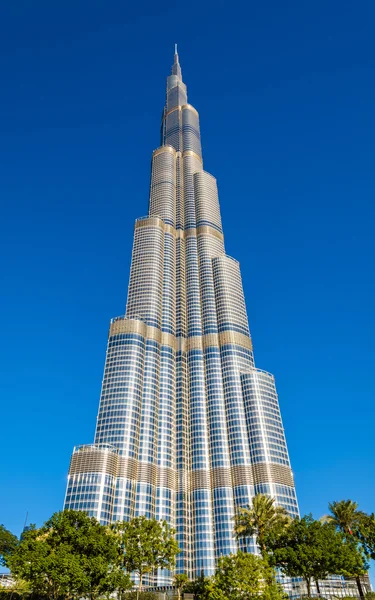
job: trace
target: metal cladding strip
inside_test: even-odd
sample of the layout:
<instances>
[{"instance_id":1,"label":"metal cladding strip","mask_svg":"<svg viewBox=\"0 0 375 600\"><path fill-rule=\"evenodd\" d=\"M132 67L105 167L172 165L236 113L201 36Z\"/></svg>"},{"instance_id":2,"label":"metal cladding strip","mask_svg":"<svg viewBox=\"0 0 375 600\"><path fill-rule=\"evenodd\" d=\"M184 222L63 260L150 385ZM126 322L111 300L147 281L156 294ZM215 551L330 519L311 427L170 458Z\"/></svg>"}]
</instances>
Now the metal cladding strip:
<instances>
[{"instance_id":1,"label":"metal cladding strip","mask_svg":"<svg viewBox=\"0 0 375 600\"><path fill-rule=\"evenodd\" d=\"M240 465L232 467L233 486L260 485L258 484L275 483L281 485L285 485L290 487L294 487L294 482L292 472L290 468L286 466L273 463L260 463L250 466Z\"/></svg>"},{"instance_id":2,"label":"metal cladding strip","mask_svg":"<svg viewBox=\"0 0 375 600\"><path fill-rule=\"evenodd\" d=\"M172 113L176 111L190 110L196 114L196 116L199 116L199 114L197 110L191 105L189 104L184 104L186 105L182 105L176 106L171 109L163 115L163 119L165 119Z\"/></svg>"},{"instance_id":3,"label":"metal cladding strip","mask_svg":"<svg viewBox=\"0 0 375 600\"><path fill-rule=\"evenodd\" d=\"M153 151L152 157L154 158L160 154L165 153L163 152L168 152L174 155L176 155L176 151L174 147L170 145L166 145L162 146Z\"/></svg>"},{"instance_id":4,"label":"metal cladding strip","mask_svg":"<svg viewBox=\"0 0 375 600\"><path fill-rule=\"evenodd\" d=\"M186 104L181 107L181 109L182 111L187 110L189 110L195 113L196 116L199 116L199 114L197 110L190 104Z\"/></svg>"},{"instance_id":5,"label":"metal cladding strip","mask_svg":"<svg viewBox=\"0 0 375 600\"><path fill-rule=\"evenodd\" d=\"M210 470L192 470L191 473L191 490L208 489L211 487L210 482Z\"/></svg>"},{"instance_id":6,"label":"metal cladding strip","mask_svg":"<svg viewBox=\"0 0 375 600\"><path fill-rule=\"evenodd\" d=\"M114 478L117 474L119 457L117 452L93 447L86 449L86 448L81 451L75 451L71 458L69 473L70 476L75 474L92 472L93 473L105 473L113 476Z\"/></svg>"},{"instance_id":7,"label":"metal cladding strip","mask_svg":"<svg viewBox=\"0 0 375 600\"><path fill-rule=\"evenodd\" d=\"M206 225L202 225L197 227L197 234L198 236L203 235L210 235L215 237L219 239L219 240L223 240L223 234L219 231L210 226Z\"/></svg>"},{"instance_id":8,"label":"metal cladding strip","mask_svg":"<svg viewBox=\"0 0 375 600\"><path fill-rule=\"evenodd\" d=\"M202 336L192 336L186 339L179 338L166 332L163 332L158 328L146 325L144 322L136 319L118 318L111 323L109 333L109 337L123 333L131 333L138 334L146 339L151 339L162 345L170 346L177 351L178 348L184 350L197 348L200 349L215 346L235 345L252 350L252 343L250 338L243 334L233 331L226 331L219 334L206 334Z\"/></svg>"},{"instance_id":9,"label":"metal cladding strip","mask_svg":"<svg viewBox=\"0 0 375 600\"><path fill-rule=\"evenodd\" d=\"M256 484L267 483L274 483L291 487L294 487L294 481L292 472L290 468L286 466L278 464L272 463L260 463L252 465L254 481Z\"/></svg>"},{"instance_id":10,"label":"metal cladding strip","mask_svg":"<svg viewBox=\"0 0 375 600\"><path fill-rule=\"evenodd\" d=\"M138 460L133 458L124 456L119 456L119 464L117 476L128 479L133 480L137 479L138 471Z\"/></svg>"},{"instance_id":11,"label":"metal cladding strip","mask_svg":"<svg viewBox=\"0 0 375 600\"><path fill-rule=\"evenodd\" d=\"M219 345L224 346L228 344L236 345L247 348L247 349L251 350L253 349L252 344L251 338L241 333L234 331L229 330L219 333Z\"/></svg>"},{"instance_id":12,"label":"metal cladding strip","mask_svg":"<svg viewBox=\"0 0 375 600\"><path fill-rule=\"evenodd\" d=\"M210 235L220 240L224 239L223 234L215 228L208 225L202 225L196 228L194 227L190 227L184 230L175 228L169 224L164 222L160 217L156 216L149 217L138 219L135 224L135 229L156 227L160 228L163 232L172 234L177 238L185 238L193 236L196 237L202 235Z\"/></svg>"},{"instance_id":13,"label":"metal cladding strip","mask_svg":"<svg viewBox=\"0 0 375 600\"><path fill-rule=\"evenodd\" d=\"M104 473L114 477L125 478L131 480L136 480L156 486L165 487L176 489L177 485L177 474L175 470L161 467L157 465L149 463L142 463L137 460L126 457L120 456L116 453L94 448L81 452L77 452L72 455L69 472L69 476L85 473Z\"/></svg>"},{"instance_id":14,"label":"metal cladding strip","mask_svg":"<svg viewBox=\"0 0 375 600\"><path fill-rule=\"evenodd\" d=\"M232 487L232 477L230 468L220 467L215 468L211 469L211 487L213 488Z\"/></svg>"},{"instance_id":15,"label":"metal cladding strip","mask_svg":"<svg viewBox=\"0 0 375 600\"><path fill-rule=\"evenodd\" d=\"M251 465L237 465L232 467L232 473L233 487L250 486L254 486L254 481L252 469Z\"/></svg>"},{"instance_id":16,"label":"metal cladding strip","mask_svg":"<svg viewBox=\"0 0 375 600\"><path fill-rule=\"evenodd\" d=\"M176 111L177 111L181 112L182 108L180 105L172 108L168 111L165 112L163 116L163 120L164 120L170 115Z\"/></svg>"},{"instance_id":17,"label":"metal cladding strip","mask_svg":"<svg viewBox=\"0 0 375 600\"><path fill-rule=\"evenodd\" d=\"M185 150L182 154L182 158L187 158L191 157L196 159L197 160L202 164L203 161L201 156L192 150Z\"/></svg>"},{"instance_id":18,"label":"metal cladding strip","mask_svg":"<svg viewBox=\"0 0 375 600\"><path fill-rule=\"evenodd\" d=\"M290 487L294 487L294 482L292 473L290 468L283 465L273 464L259 463L256 465L237 465L230 468L216 468L209 471L205 470L200 470L192 471L191 476L191 489L203 489L227 487L250 486L271 482Z\"/></svg>"}]
</instances>

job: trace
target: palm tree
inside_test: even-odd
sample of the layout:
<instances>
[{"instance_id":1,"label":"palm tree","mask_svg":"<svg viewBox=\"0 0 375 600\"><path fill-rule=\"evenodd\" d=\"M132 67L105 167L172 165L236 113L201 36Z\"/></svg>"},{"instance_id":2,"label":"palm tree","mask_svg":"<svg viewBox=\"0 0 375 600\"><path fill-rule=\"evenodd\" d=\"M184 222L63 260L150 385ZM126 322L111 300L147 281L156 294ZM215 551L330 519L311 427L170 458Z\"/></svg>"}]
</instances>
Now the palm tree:
<instances>
[{"instance_id":1,"label":"palm tree","mask_svg":"<svg viewBox=\"0 0 375 600\"><path fill-rule=\"evenodd\" d=\"M235 523L234 528L235 537L239 539L255 535L263 558L267 557L265 538L267 533L277 526L286 526L290 520L287 512L284 507L275 505L275 499L265 494L258 494L252 500L252 506L249 506L240 508L234 518Z\"/></svg>"},{"instance_id":2,"label":"palm tree","mask_svg":"<svg viewBox=\"0 0 375 600\"><path fill-rule=\"evenodd\" d=\"M361 524L366 514L358 509L358 504L350 500L344 500L340 501L335 501L329 504L330 514L323 517L322 520L331 523L340 531L344 533L348 542L353 542L357 543L357 535ZM364 596L360 576L356 575L355 577L359 593L362 599Z\"/></svg>"},{"instance_id":3,"label":"palm tree","mask_svg":"<svg viewBox=\"0 0 375 600\"><path fill-rule=\"evenodd\" d=\"M353 535L358 530L363 518L367 515L363 512L358 510L358 504L350 500L343 500L341 501L334 501L328 505L331 514L325 516L323 519L334 524L336 527L346 535Z\"/></svg>"}]
</instances>

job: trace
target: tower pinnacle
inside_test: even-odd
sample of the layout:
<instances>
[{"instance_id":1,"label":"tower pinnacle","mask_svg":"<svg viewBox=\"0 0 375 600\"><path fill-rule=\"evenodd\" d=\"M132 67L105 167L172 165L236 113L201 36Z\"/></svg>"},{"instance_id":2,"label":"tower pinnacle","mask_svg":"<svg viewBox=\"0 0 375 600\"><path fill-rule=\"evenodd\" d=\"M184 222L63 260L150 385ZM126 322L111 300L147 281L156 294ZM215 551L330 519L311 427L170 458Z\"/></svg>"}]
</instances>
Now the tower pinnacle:
<instances>
[{"instance_id":1,"label":"tower pinnacle","mask_svg":"<svg viewBox=\"0 0 375 600\"><path fill-rule=\"evenodd\" d=\"M179 62L179 57L177 49L177 43L175 44L174 63L172 67L172 74L175 75L177 75L182 81L182 77L181 68Z\"/></svg>"}]
</instances>

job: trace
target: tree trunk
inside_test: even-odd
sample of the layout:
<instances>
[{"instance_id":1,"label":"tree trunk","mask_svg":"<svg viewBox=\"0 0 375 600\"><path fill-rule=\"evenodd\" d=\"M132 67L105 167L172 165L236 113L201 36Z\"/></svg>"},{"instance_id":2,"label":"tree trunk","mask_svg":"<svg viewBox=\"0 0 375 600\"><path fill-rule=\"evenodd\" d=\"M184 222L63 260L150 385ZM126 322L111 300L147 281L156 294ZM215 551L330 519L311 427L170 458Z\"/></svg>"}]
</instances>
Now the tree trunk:
<instances>
[{"instance_id":1,"label":"tree trunk","mask_svg":"<svg viewBox=\"0 0 375 600\"><path fill-rule=\"evenodd\" d=\"M319 581L317 580L315 580L317 591L317 592L320 596L321 591L320 593Z\"/></svg>"},{"instance_id":2,"label":"tree trunk","mask_svg":"<svg viewBox=\"0 0 375 600\"><path fill-rule=\"evenodd\" d=\"M356 581L360 597L363 598L364 598L364 593L362 588L361 579L360 581L360 576L357 575L355 579L356 579Z\"/></svg>"},{"instance_id":3,"label":"tree trunk","mask_svg":"<svg viewBox=\"0 0 375 600\"><path fill-rule=\"evenodd\" d=\"M137 589L137 600L139 599L139 595L142 590L142 587L143 573L139 573L139 585Z\"/></svg>"},{"instance_id":4,"label":"tree trunk","mask_svg":"<svg viewBox=\"0 0 375 600\"><path fill-rule=\"evenodd\" d=\"M307 592L308 598L311 598L311 582L310 578L305 578L305 580L307 587Z\"/></svg>"},{"instance_id":5,"label":"tree trunk","mask_svg":"<svg viewBox=\"0 0 375 600\"><path fill-rule=\"evenodd\" d=\"M268 556L267 552L266 547L263 541L262 536L258 536L257 542L260 550L261 555L264 560L267 560Z\"/></svg>"}]
</instances>

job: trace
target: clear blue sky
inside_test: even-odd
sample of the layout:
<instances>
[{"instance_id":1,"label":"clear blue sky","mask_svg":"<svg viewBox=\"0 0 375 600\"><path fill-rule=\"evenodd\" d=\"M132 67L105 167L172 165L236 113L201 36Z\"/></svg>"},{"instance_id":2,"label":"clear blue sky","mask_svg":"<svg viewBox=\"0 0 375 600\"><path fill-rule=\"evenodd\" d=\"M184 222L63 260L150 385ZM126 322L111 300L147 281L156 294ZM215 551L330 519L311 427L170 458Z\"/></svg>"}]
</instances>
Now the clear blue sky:
<instances>
[{"instance_id":1,"label":"clear blue sky","mask_svg":"<svg viewBox=\"0 0 375 600\"><path fill-rule=\"evenodd\" d=\"M328 501L353 498L367 511L375 510L374 404L374 270L375 6L372 1L210 2L29 2L3 2L0 11L0 92L1 296L1 468L0 521L18 534L28 510L30 521L39 524L62 506L71 447L93 440L110 317L124 314L135 217L146 215L151 152L159 145L159 122L176 40L190 101L200 112L205 168L218 178L227 252L240 260L258 367L275 373L302 513L325 514Z\"/></svg>"}]
</instances>

